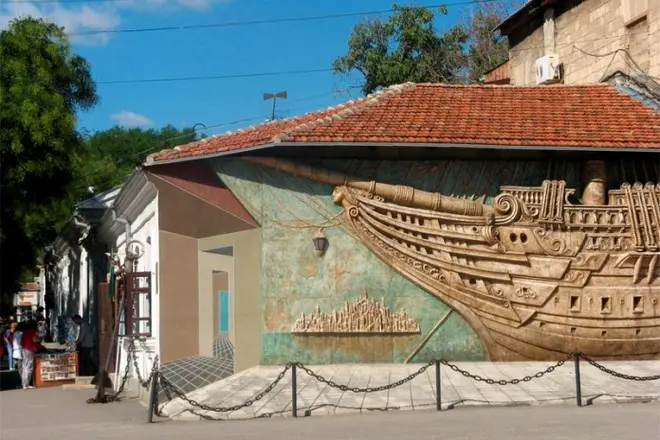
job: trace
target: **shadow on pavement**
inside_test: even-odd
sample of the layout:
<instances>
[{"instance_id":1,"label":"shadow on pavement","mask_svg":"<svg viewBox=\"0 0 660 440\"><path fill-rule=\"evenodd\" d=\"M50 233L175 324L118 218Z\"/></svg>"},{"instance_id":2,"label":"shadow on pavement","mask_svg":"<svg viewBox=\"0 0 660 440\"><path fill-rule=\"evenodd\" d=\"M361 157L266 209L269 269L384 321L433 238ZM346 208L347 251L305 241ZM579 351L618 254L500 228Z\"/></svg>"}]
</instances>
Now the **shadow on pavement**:
<instances>
[{"instance_id":1,"label":"shadow on pavement","mask_svg":"<svg viewBox=\"0 0 660 440\"><path fill-rule=\"evenodd\" d=\"M20 387L21 383L20 376L17 371L7 370L3 371L0 371L0 391L14 390Z\"/></svg>"}]
</instances>

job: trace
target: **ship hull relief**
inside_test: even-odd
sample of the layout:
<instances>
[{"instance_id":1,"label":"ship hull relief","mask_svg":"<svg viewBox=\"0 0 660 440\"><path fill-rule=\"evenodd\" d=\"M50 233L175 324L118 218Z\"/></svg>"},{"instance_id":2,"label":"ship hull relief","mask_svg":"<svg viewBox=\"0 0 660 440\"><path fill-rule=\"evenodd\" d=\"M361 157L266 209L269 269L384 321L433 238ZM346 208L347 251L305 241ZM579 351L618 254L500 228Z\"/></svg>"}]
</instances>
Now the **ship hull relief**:
<instances>
[{"instance_id":1,"label":"ship hull relief","mask_svg":"<svg viewBox=\"0 0 660 440\"><path fill-rule=\"evenodd\" d=\"M410 187L363 181L341 174L271 158L248 158L251 162L334 186L333 201L342 206L349 229L370 251L395 270L447 304L467 321L480 338L489 360L559 360L575 350L600 359L659 359L660 352L660 184L627 184L606 194L598 182L586 186L592 192L583 194L583 203L573 203L574 190L566 188L563 181L544 181L540 187L504 187L490 205L422 191Z\"/></svg>"}]
</instances>

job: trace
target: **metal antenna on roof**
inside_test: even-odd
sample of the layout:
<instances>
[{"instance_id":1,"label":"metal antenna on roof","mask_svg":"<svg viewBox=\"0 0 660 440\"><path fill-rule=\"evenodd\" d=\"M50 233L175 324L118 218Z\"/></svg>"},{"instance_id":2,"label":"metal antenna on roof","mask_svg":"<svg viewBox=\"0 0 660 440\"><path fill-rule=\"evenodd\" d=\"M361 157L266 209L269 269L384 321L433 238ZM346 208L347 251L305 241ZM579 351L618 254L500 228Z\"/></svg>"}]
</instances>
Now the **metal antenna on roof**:
<instances>
[{"instance_id":1,"label":"metal antenna on roof","mask_svg":"<svg viewBox=\"0 0 660 440\"><path fill-rule=\"evenodd\" d=\"M273 100L271 119L271 121L275 121L275 114L276 104L277 98L283 99L287 99L287 90L276 93L264 93L263 96L263 101L271 99Z\"/></svg>"}]
</instances>

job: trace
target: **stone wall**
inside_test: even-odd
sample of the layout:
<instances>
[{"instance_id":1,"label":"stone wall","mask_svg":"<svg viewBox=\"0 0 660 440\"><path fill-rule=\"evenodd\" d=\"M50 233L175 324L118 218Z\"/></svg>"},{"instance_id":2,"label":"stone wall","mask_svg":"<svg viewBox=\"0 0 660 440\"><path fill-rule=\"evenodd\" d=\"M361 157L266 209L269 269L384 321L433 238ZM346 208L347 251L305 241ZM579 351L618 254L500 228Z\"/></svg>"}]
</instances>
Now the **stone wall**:
<instances>
[{"instance_id":1,"label":"stone wall","mask_svg":"<svg viewBox=\"0 0 660 440\"><path fill-rule=\"evenodd\" d=\"M640 74L625 53L612 53L620 49L626 50L646 74L653 77L660 77L660 0L585 0L576 6L561 14L556 13L554 21L554 41L547 33L552 31L552 26L542 25L542 20L527 26L535 29L529 33L523 30L514 32L510 37L512 45L509 53L510 61L511 83L517 85L536 85L535 60L549 53L556 53L564 67L564 83L569 84L599 83L605 76L618 70L634 76ZM648 10L646 18L626 26L624 22L623 1L648 1ZM580 51L587 52L598 56L588 55Z\"/></svg>"},{"instance_id":2,"label":"stone wall","mask_svg":"<svg viewBox=\"0 0 660 440\"><path fill-rule=\"evenodd\" d=\"M342 224L342 210L331 201L332 188L324 184L297 178L238 160L217 159L212 165L220 177L260 224L262 237L261 262L261 279L262 319L261 364L280 364L295 360L307 363L401 362L410 357L420 342L449 310L446 305L394 271L348 233ZM579 164L570 162L460 161L429 162L355 161L325 161L316 165L384 182L411 185L417 188L488 202L497 194L501 185L539 185L543 179L562 177L574 188L579 179ZM441 357L457 360L477 360L485 358L479 338L461 317L454 311L419 352L410 359L414 362L422 362ZM404 326L402 331L361 334L362 323L353 331L341 331L316 332L318 326L300 325L302 314L326 317L328 322L336 311L339 320L356 309L382 309L381 303L392 313L402 312L419 325L419 332L413 332L414 325ZM322 225L329 244L326 255L318 257L311 240ZM378 304L360 305L366 289L367 298L377 300ZM304 327L313 330L305 334L300 330Z\"/></svg>"}]
</instances>

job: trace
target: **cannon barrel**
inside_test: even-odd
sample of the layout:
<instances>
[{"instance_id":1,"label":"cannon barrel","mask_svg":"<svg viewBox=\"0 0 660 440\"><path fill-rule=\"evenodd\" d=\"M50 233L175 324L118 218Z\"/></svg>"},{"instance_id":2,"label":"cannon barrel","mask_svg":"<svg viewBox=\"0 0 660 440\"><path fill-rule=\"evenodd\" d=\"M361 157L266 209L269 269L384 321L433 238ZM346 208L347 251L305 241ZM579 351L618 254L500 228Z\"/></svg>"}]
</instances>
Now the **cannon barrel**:
<instances>
[{"instance_id":1,"label":"cannon barrel","mask_svg":"<svg viewBox=\"0 0 660 440\"><path fill-rule=\"evenodd\" d=\"M366 180L348 175L344 173L327 170L287 160L270 157L242 157L243 160L264 166L293 175L334 186L344 186L368 192L382 197L394 203L404 206L462 215L480 216L494 211L491 206L477 202L446 196L433 192L419 190L409 186L395 185Z\"/></svg>"}]
</instances>

